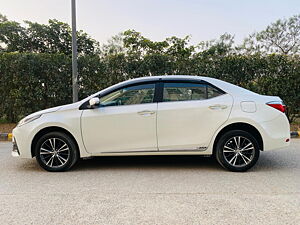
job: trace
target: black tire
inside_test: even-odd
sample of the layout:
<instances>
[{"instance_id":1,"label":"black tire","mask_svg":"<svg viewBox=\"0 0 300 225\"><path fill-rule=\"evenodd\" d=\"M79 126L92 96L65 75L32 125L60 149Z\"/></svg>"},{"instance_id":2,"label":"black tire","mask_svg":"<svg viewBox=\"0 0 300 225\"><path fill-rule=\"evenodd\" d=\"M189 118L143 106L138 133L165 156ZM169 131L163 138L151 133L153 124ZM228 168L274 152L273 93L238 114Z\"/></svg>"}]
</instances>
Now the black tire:
<instances>
[{"instance_id":1,"label":"black tire","mask_svg":"<svg viewBox=\"0 0 300 225\"><path fill-rule=\"evenodd\" d=\"M247 132L242 130L233 130L227 132L221 136L217 143L216 147L215 156L220 165L226 169L235 172L242 172L246 171L251 168L255 165L259 157L260 152L258 143L254 136Z\"/></svg>"},{"instance_id":2,"label":"black tire","mask_svg":"<svg viewBox=\"0 0 300 225\"><path fill-rule=\"evenodd\" d=\"M36 159L40 166L46 170L52 172L60 172L68 170L75 165L79 158L79 152L76 144L74 140L68 135L64 133L60 132L49 132L41 137L37 142L35 147L35 151Z\"/></svg>"}]
</instances>

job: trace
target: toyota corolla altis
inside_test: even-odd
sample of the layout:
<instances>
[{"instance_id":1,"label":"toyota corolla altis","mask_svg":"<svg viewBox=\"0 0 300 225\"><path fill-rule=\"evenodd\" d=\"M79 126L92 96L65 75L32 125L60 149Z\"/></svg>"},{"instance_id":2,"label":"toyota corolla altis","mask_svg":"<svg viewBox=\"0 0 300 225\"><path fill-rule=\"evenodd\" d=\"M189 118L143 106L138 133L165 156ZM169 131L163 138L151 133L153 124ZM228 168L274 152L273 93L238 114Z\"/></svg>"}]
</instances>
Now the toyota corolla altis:
<instances>
[{"instance_id":1,"label":"toyota corolla altis","mask_svg":"<svg viewBox=\"0 0 300 225\"><path fill-rule=\"evenodd\" d=\"M149 155L214 155L220 165L232 171L245 171L254 166L259 157L260 151L267 151L288 146L290 139L289 123L285 113L285 106L279 97L260 95L229 83L214 78L194 76L156 76L134 79L120 83L105 89L76 103L43 110L32 114L21 120L13 131L13 156L24 158L30 158L35 157L40 166L49 171L64 171L69 169L81 158L96 156Z\"/></svg>"}]
</instances>

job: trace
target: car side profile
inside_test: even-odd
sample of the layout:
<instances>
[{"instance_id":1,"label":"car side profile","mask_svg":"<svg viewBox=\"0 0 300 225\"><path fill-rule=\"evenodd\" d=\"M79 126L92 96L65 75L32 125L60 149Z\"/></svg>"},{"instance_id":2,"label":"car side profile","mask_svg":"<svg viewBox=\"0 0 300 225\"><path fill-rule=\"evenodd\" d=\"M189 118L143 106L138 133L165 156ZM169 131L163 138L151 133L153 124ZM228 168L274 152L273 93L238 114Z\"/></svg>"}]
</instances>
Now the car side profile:
<instances>
[{"instance_id":1,"label":"car side profile","mask_svg":"<svg viewBox=\"0 0 300 225\"><path fill-rule=\"evenodd\" d=\"M96 156L149 155L214 155L220 165L231 171L245 171L254 166L259 157L260 151L267 151L288 146L290 139L289 123L285 113L285 106L279 97L260 95L232 84L210 77L171 75L173 76L156 76L133 79L114 85L75 103L43 110L32 114L21 120L13 131L13 146L12 155L21 158L30 158L35 157L40 166L48 171L65 171L69 169L81 158Z\"/></svg>"}]
</instances>

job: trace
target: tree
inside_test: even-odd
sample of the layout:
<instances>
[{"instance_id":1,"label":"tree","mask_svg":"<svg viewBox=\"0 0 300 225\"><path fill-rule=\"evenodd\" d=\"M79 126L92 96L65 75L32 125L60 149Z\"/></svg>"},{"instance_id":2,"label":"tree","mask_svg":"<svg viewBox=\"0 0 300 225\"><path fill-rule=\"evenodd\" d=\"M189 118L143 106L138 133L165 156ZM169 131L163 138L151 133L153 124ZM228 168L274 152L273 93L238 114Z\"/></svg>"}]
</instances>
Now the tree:
<instances>
[{"instance_id":1,"label":"tree","mask_svg":"<svg viewBox=\"0 0 300 225\"><path fill-rule=\"evenodd\" d=\"M123 33L118 33L120 34L115 35L108 40L107 43L108 44L103 44L101 47L101 52L104 56L116 54L123 53L125 53L124 42L123 37Z\"/></svg>"},{"instance_id":2,"label":"tree","mask_svg":"<svg viewBox=\"0 0 300 225\"><path fill-rule=\"evenodd\" d=\"M262 54L279 53L288 55L295 54L300 54L300 15L296 15L288 19L278 20L270 25L264 30L260 32L251 34L244 42L243 46L241 48L247 53L264 53Z\"/></svg>"},{"instance_id":3,"label":"tree","mask_svg":"<svg viewBox=\"0 0 300 225\"><path fill-rule=\"evenodd\" d=\"M156 42L144 37L138 32L134 30L128 30L123 33L123 41L124 47L129 55L136 55L137 57L141 57L148 54L159 53L163 53L168 46L169 46L167 41Z\"/></svg>"},{"instance_id":4,"label":"tree","mask_svg":"<svg viewBox=\"0 0 300 225\"><path fill-rule=\"evenodd\" d=\"M7 21L7 17L5 16L0 13L0 23L5 22Z\"/></svg>"},{"instance_id":5,"label":"tree","mask_svg":"<svg viewBox=\"0 0 300 225\"><path fill-rule=\"evenodd\" d=\"M71 29L69 25L65 23L61 22L57 20L49 20L48 24L41 24L33 22L28 21L24 21L26 26L24 27L18 23L14 21L8 21L5 16L0 15L0 46L4 46L2 51L11 52L21 52L44 53L63 53L67 55L72 55L72 42ZM99 54L99 46L98 42L93 39L88 35L82 31L78 31L77 34L78 51L79 55L84 54Z\"/></svg>"},{"instance_id":6,"label":"tree","mask_svg":"<svg viewBox=\"0 0 300 225\"><path fill-rule=\"evenodd\" d=\"M291 122L300 112L300 89L299 26L299 16L295 16L287 20L280 20L270 26L265 30L254 35L249 46L235 46L234 41L234 36L226 33L214 40L202 42L197 45L191 45L189 36L181 38L173 36L160 41L153 41L134 30L128 30L113 37L106 44L99 47L97 42L81 31L78 34L78 42L79 58L78 62L79 78L79 95L81 99L104 88L125 80L143 76L181 74L202 75L216 78L236 84L261 94L280 96L288 106L289 118ZM65 104L71 102L71 30L68 24L55 20L49 20L49 24L42 24L25 21L25 27L14 21L10 21L4 16L0 15L0 117L5 118L9 121L16 121L21 117L37 110L57 105ZM274 52L277 54L268 54Z\"/></svg>"},{"instance_id":7,"label":"tree","mask_svg":"<svg viewBox=\"0 0 300 225\"><path fill-rule=\"evenodd\" d=\"M227 56L236 52L236 48L234 46L234 36L230 34L226 33L223 33L218 39L214 39L214 40L200 42L197 47L200 51L201 54L209 55L214 56Z\"/></svg>"},{"instance_id":8,"label":"tree","mask_svg":"<svg viewBox=\"0 0 300 225\"><path fill-rule=\"evenodd\" d=\"M26 29L22 27L19 23L12 21L10 21L3 19L0 22L0 44L3 48L3 51L9 52L13 52L17 51L19 52L23 52L27 49L24 48L29 41L26 33Z\"/></svg>"}]
</instances>

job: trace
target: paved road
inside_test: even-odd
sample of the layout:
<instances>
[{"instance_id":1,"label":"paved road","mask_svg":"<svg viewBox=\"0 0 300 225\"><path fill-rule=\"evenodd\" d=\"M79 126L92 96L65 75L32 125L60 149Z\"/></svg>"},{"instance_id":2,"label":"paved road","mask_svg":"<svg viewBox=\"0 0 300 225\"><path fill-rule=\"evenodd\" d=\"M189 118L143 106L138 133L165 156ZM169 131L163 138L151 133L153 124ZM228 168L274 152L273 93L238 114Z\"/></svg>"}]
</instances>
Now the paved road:
<instances>
[{"instance_id":1,"label":"paved road","mask_svg":"<svg viewBox=\"0 0 300 225\"><path fill-rule=\"evenodd\" d=\"M300 224L300 139L293 139L292 144L288 149L262 153L257 166L247 173L234 173L225 171L219 167L215 161L209 158L197 157L164 156L158 157L106 157L82 161L72 171L63 173L49 173L40 169L34 159L24 160L10 157L11 143L0 142L0 224L126 224L130 225L137 224L245 224Z\"/></svg>"}]
</instances>

